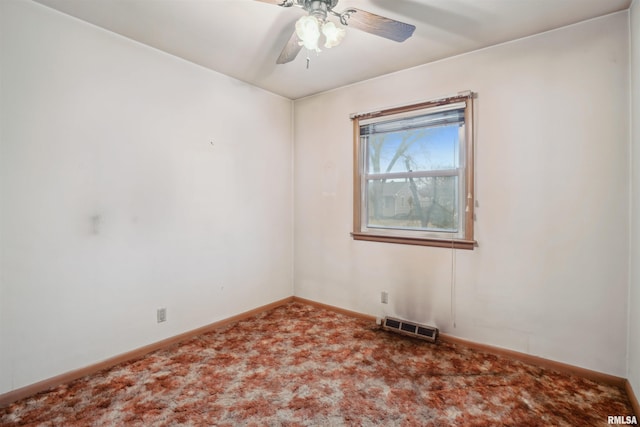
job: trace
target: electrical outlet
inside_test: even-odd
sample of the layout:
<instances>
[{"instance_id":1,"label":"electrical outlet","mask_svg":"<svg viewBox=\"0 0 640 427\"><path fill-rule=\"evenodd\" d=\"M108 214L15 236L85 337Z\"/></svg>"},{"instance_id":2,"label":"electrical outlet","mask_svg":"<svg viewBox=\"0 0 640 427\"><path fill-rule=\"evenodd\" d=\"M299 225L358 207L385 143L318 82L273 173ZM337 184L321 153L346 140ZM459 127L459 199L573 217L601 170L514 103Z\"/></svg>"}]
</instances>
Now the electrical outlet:
<instances>
[{"instance_id":1,"label":"electrical outlet","mask_svg":"<svg viewBox=\"0 0 640 427\"><path fill-rule=\"evenodd\" d=\"M165 322L167 320L166 313L166 308L158 308L157 311L157 323Z\"/></svg>"},{"instance_id":2,"label":"electrical outlet","mask_svg":"<svg viewBox=\"0 0 640 427\"><path fill-rule=\"evenodd\" d=\"M381 303L386 304L388 303L388 298L389 296L387 291L382 291L381 294Z\"/></svg>"}]
</instances>

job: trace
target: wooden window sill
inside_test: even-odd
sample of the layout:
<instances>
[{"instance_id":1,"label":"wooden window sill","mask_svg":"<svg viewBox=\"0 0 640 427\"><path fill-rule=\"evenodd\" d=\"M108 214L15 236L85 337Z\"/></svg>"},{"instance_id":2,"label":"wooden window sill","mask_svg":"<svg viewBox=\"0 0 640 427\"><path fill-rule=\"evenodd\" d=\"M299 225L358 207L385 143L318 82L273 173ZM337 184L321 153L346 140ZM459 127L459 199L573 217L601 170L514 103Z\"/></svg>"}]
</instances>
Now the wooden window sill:
<instances>
[{"instance_id":1,"label":"wooden window sill","mask_svg":"<svg viewBox=\"0 0 640 427\"><path fill-rule=\"evenodd\" d=\"M380 235L376 234L352 232L351 234L354 240L371 241L376 242L402 244L415 245L436 247L472 250L477 246L477 242L472 240L446 240L423 238L417 238L394 236Z\"/></svg>"}]
</instances>

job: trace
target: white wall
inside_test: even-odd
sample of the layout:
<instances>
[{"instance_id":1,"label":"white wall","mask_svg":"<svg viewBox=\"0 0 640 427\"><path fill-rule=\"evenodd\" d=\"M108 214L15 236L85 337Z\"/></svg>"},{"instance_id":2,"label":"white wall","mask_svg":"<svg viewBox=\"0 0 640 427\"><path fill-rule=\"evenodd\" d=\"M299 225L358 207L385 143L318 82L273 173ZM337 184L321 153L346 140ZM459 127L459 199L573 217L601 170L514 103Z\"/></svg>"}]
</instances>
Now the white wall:
<instances>
[{"instance_id":1,"label":"white wall","mask_svg":"<svg viewBox=\"0 0 640 427\"><path fill-rule=\"evenodd\" d=\"M292 136L291 101L91 26L30 1L2 0L0 4L1 45L0 140L1 259L0 306L0 393L48 378L292 295ZM156 307L168 307L168 322L156 324Z\"/></svg>"},{"instance_id":2,"label":"white wall","mask_svg":"<svg viewBox=\"0 0 640 427\"><path fill-rule=\"evenodd\" d=\"M631 40L631 80L632 88L631 93L632 101L631 116L632 152L631 181L632 197L630 270L629 329L628 377L636 395L640 399L640 313L638 309L640 305L640 258L640 4L638 0L633 1L630 14Z\"/></svg>"},{"instance_id":3,"label":"white wall","mask_svg":"<svg viewBox=\"0 0 640 427\"><path fill-rule=\"evenodd\" d=\"M626 375L629 181L628 166L629 129L628 14L621 13L371 80L295 102L295 231L294 289L298 296L374 315L390 314L437 325L443 332L617 375ZM473 252L355 241L348 235L352 229L352 127L348 114L448 95L463 90L476 90L477 136L477 247ZM453 308L451 302L452 256L455 260L455 293ZM390 292L389 305L378 303L382 289Z\"/></svg>"}]
</instances>

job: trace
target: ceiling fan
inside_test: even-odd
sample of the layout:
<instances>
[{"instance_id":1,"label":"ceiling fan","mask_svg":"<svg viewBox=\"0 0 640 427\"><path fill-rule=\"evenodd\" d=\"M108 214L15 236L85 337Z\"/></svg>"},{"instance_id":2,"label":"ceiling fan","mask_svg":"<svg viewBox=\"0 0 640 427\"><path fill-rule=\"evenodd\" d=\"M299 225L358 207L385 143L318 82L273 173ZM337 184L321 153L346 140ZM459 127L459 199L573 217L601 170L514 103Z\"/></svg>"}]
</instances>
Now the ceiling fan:
<instances>
[{"instance_id":1,"label":"ceiling fan","mask_svg":"<svg viewBox=\"0 0 640 427\"><path fill-rule=\"evenodd\" d=\"M339 44L345 34L345 30L327 19L329 14L338 17L341 24L398 42L402 42L412 36L415 26L355 8L350 8L340 12L333 11L339 0L256 0L266 3L277 5L283 7L290 7L295 6L304 9L308 14L300 18L296 23L296 28L277 60L277 64L284 64L293 61L303 46L309 50L320 51L319 44L321 37L324 36L324 47L330 48Z\"/></svg>"}]
</instances>

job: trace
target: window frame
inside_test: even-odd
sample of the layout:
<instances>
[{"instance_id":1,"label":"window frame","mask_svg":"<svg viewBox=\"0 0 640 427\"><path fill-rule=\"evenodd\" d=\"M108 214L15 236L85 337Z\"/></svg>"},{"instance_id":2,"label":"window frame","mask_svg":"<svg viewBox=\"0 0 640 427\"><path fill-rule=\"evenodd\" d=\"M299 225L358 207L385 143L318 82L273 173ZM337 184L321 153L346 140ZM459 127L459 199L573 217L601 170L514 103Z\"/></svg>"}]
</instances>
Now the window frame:
<instances>
[{"instance_id":1,"label":"window frame","mask_svg":"<svg viewBox=\"0 0 640 427\"><path fill-rule=\"evenodd\" d=\"M474 144L473 107L474 92L467 91L448 97L403 106L393 107L382 110L355 114L351 115L354 137L353 151L354 167L354 182L353 231L350 235L356 240L450 248L471 250L478 244L474 239L474 215L475 199L474 176ZM433 236L423 231L417 231L388 228L383 229L368 227L363 215L367 207L367 188L365 184L366 158L365 148L361 142L360 130L361 122L396 115L421 111L460 103L464 103L464 145L460 148L465 160L460 165L461 172L459 177L463 179L461 183L466 195L461 195L459 200L464 202L459 205L460 215L463 226L458 238L453 235L446 238Z\"/></svg>"}]
</instances>

